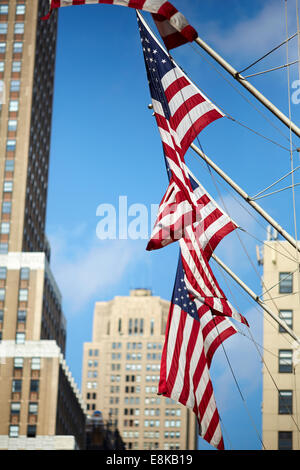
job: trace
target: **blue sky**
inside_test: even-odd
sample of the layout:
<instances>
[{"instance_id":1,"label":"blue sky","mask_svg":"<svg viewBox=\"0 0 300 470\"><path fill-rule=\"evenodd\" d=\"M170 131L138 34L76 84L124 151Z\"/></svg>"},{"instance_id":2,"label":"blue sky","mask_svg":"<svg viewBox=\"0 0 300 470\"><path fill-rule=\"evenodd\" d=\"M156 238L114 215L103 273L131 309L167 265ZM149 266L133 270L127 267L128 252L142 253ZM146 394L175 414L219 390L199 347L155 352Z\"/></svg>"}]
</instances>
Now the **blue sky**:
<instances>
[{"instance_id":1,"label":"blue sky","mask_svg":"<svg viewBox=\"0 0 300 470\"><path fill-rule=\"evenodd\" d=\"M67 362L77 383L81 385L81 374L83 343L91 340L94 301L111 299L116 295L128 295L130 289L136 287L150 287L154 294L170 301L176 271L178 247L174 244L156 252L146 252L147 239L127 240L99 240L95 231L101 218L96 214L99 204L112 204L118 210L119 196L126 196L128 207L134 204L143 204L150 210L151 205L159 203L168 185L159 135L151 111L147 108L150 98L135 14L133 9L107 5L60 8L59 19L47 217L47 232L52 248L51 266L63 297L63 307L67 322ZM226 118L217 121L205 129L195 143L252 196L290 170L289 131L202 51L195 43L172 50L173 57L197 85L230 116L279 143L284 149L267 141ZM172 2L189 20L200 36L220 53L237 69L242 69L285 39L284 1L278 0L239 0L195 2L179 0ZM225 342L226 356L221 348L215 355L211 371L217 403L223 426L226 447L234 449L261 449L261 359L251 340L241 335L236 335ZM266 237L266 223L254 212L198 159L192 151L187 152L186 163L208 191L247 232L229 234L215 251L255 292L261 293L260 278L262 272L256 261L256 248ZM227 296L249 320L252 336L262 345L262 311L212 262L214 272ZM250 79L252 83L284 112L289 113L287 70L283 69ZM289 190L261 200L261 205L293 235L292 196ZM286 51L285 46L249 71L253 73L286 63ZM290 0L288 14L289 36L296 32L295 13L295 0ZM289 49L289 60L296 60L297 42L292 40ZM291 103L292 120L299 123L299 105ZM299 79L297 65L290 68L290 85ZM207 444L200 440L199 449L210 449ZM150 15L144 14L145 19L153 26ZM287 179L280 187L289 185L291 181ZM294 167L299 163L296 153ZM234 376L227 362L228 357ZM236 378L242 397L235 383ZM296 199L299 189L295 188Z\"/></svg>"}]
</instances>

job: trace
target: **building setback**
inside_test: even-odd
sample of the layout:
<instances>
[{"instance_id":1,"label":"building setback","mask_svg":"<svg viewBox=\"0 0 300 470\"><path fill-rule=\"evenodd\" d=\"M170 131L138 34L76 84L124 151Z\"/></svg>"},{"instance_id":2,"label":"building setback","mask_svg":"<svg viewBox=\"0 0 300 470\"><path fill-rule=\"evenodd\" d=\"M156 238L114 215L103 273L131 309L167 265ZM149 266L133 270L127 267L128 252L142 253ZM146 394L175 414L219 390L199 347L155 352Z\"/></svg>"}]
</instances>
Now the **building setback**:
<instances>
[{"instance_id":1,"label":"building setback","mask_svg":"<svg viewBox=\"0 0 300 470\"><path fill-rule=\"evenodd\" d=\"M300 394L299 344L280 326L276 324L265 314L264 321L263 343L264 349L263 384L262 424L264 446L267 450L288 449L300 450L299 438L299 424L300 412L299 408ZM262 257L260 261L263 265L263 299L270 309L277 315L300 337L300 301L299 278L299 268L296 251L287 242L270 239L264 243Z\"/></svg>"},{"instance_id":2,"label":"building setback","mask_svg":"<svg viewBox=\"0 0 300 470\"><path fill-rule=\"evenodd\" d=\"M152 294L148 289L135 289L130 292L130 296L124 297L119 296L110 301L95 303L92 342L84 344L82 376L82 393L87 406L87 413L92 416L95 411L101 411L104 420L118 427L127 449L139 450L158 449L196 449L197 436L195 415L191 410L157 394L159 376L160 362L169 307L170 303Z\"/></svg>"},{"instance_id":3,"label":"building setback","mask_svg":"<svg viewBox=\"0 0 300 470\"><path fill-rule=\"evenodd\" d=\"M61 305L61 294L50 269L50 247L45 234L45 228L52 107L56 46L57 16L55 12L48 21L40 21L41 17L48 11L49 0L0 0L0 182L0 342L0 449L14 448L61 449L84 449L85 406L64 359L66 339L66 324Z\"/></svg>"}]
</instances>

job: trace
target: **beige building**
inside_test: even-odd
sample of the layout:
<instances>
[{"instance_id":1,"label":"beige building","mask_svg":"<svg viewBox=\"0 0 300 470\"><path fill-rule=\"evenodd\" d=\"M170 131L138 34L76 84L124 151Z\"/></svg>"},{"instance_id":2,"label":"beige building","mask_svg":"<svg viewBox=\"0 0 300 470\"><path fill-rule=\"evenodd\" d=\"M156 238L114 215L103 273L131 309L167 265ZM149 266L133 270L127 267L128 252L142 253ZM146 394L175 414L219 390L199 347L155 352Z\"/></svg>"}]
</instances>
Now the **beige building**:
<instances>
[{"instance_id":1,"label":"beige building","mask_svg":"<svg viewBox=\"0 0 300 470\"><path fill-rule=\"evenodd\" d=\"M52 14L50 21L43 22L39 19L48 11L49 0L0 0L0 211L0 433L0 449L39 449L84 448L85 406L64 360L66 336L66 324L61 305L61 295L50 269L50 248L45 235L45 224L53 90L56 44L57 13Z\"/></svg>"},{"instance_id":2,"label":"beige building","mask_svg":"<svg viewBox=\"0 0 300 470\"><path fill-rule=\"evenodd\" d=\"M157 395L159 378L160 362L169 307L169 303L156 296L152 296L151 291L144 289L135 289L130 292L130 296L124 297L119 296L110 301L95 303L92 342L84 344L82 379L82 393L87 406L87 413L91 415L97 410L102 412L104 420L110 420L112 424L117 425L127 449L143 450L154 449L196 449L196 420L193 412L184 406L176 404L170 399Z\"/></svg>"},{"instance_id":3,"label":"beige building","mask_svg":"<svg viewBox=\"0 0 300 470\"><path fill-rule=\"evenodd\" d=\"M264 446L267 450L286 449L300 450L300 444L300 350L295 341L282 327L277 324L266 314L264 320L263 344L264 349L263 384L262 424ZM268 307L283 320L293 330L297 337L300 337L300 307L299 268L296 251L285 241L279 241L275 239L270 239L264 244L262 257L261 261L263 265L263 292L265 292L263 299Z\"/></svg>"}]
</instances>

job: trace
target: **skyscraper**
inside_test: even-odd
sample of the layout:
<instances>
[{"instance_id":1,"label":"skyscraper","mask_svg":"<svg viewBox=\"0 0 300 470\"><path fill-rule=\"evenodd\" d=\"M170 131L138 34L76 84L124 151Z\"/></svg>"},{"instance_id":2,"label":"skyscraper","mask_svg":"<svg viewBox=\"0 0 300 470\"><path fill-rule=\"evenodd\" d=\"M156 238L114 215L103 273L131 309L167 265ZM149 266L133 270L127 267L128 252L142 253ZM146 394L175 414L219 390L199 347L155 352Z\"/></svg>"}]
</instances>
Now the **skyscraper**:
<instances>
[{"instance_id":1,"label":"skyscraper","mask_svg":"<svg viewBox=\"0 0 300 470\"><path fill-rule=\"evenodd\" d=\"M300 353L299 346L282 326L278 325L265 314L264 319L263 341L264 351L262 419L263 441L266 450L300 449L299 436L299 409L298 405L300 398ZM299 280L299 268L296 251L285 241L279 241L273 238L268 240L264 244L262 257L260 261L263 265L263 300L274 313L279 316L296 335L300 338L300 303Z\"/></svg>"},{"instance_id":2,"label":"skyscraper","mask_svg":"<svg viewBox=\"0 0 300 470\"><path fill-rule=\"evenodd\" d=\"M83 401L65 362L66 324L61 305L61 295L50 268L50 249L45 232L48 175L57 29L57 14L53 13L50 20L44 22L39 19L48 11L49 0L7 1L0 0L0 79L1 83L0 124L0 183L2 190L0 194L1 219L0 224L0 424L0 448L84 448L84 436L85 412ZM58 436L68 436L61 440Z\"/></svg>"},{"instance_id":3,"label":"skyscraper","mask_svg":"<svg viewBox=\"0 0 300 470\"><path fill-rule=\"evenodd\" d=\"M87 405L87 413L91 415L97 410L102 412L103 419L117 425L127 449L143 450L156 449L195 449L197 436L195 415L191 410L165 397L157 395L161 354L164 341L164 335L170 303L152 294L148 289L133 289L128 297L116 296L113 300L95 303L92 342L84 344L82 376L82 393Z\"/></svg>"}]
</instances>

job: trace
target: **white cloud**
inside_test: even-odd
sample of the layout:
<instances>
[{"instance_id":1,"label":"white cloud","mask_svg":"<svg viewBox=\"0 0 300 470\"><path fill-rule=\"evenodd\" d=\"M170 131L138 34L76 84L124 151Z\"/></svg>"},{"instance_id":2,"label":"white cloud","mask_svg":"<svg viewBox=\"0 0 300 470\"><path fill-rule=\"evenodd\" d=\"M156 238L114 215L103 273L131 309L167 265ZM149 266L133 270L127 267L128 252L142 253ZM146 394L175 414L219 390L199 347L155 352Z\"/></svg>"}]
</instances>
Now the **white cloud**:
<instances>
[{"instance_id":1,"label":"white cloud","mask_svg":"<svg viewBox=\"0 0 300 470\"><path fill-rule=\"evenodd\" d=\"M85 234L86 226L80 226L69 232L62 229L57 230L54 234L50 234L49 238L51 246L51 266L64 300L68 307L68 313L78 313L91 299L104 295L107 290L117 286L131 266L140 260L145 251L144 246L137 241L123 240L117 240L101 241L97 239L89 240Z\"/></svg>"},{"instance_id":2,"label":"white cloud","mask_svg":"<svg viewBox=\"0 0 300 470\"><path fill-rule=\"evenodd\" d=\"M284 2L277 0L267 2L263 2L263 7L254 17L246 17L238 22L229 29L225 30L223 26L215 22L210 22L208 26L204 26L208 42L213 44L224 53L229 55L234 54L240 56L252 56L255 58L271 49L283 41L286 37L285 17ZM289 35L291 35L296 31L295 16L296 12L289 8L288 13L288 25ZM282 51L285 52L284 46Z\"/></svg>"}]
</instances>

